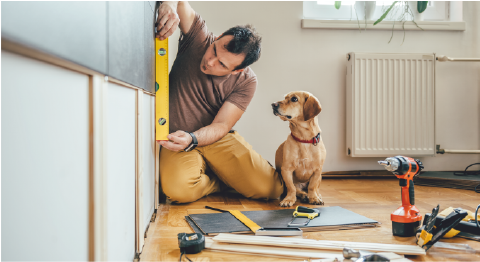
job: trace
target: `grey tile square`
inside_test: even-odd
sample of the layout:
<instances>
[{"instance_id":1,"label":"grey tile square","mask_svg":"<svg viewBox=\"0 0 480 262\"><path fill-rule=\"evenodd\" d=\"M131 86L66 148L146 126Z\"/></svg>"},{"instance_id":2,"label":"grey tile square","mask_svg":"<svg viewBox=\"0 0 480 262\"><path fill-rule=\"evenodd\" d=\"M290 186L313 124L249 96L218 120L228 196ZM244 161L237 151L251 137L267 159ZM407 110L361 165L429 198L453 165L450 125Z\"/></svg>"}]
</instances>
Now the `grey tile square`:
<instances>
[{"instance_id":1,"label":"grey tile square","mask_svg":"<svg viewBox=\"0 0 480 262\"><path fill-rule=\"evenodd\" d=\"M145 22L144 29L144 48L145 80L145 85L144 89L151 92L155 93L155 57L154 22L155 24L154 18L154 14L151 10L148 2L145 2L145 14L144 18Z\"/></svg>"},{"instance_id":2,"label":"grey tile square","mask_svg":"<svg viewBox=\"0 0 480 262\"><path fill-rule=\"evenodd\" d=\"M2 38L10 40L73 62L102 73L107 73L107 35L106 2L71 2L67 1L51 2L15 2L2 2L1 15Z\"/></svg>"},{"instance_id":3,"label":"grey tile square","mask_svg":"<svg viewBox=\"0 0 480 262\"><path fill-rule=\"evenodd\" d=\"M108 43L108 74L113 77L138 87L144 88L146 86L145 81L145 71L144 39L145 23L144 19L145 7L144 2L108 2L108 26L109 30Z\"/></svg>"}]
</instances>

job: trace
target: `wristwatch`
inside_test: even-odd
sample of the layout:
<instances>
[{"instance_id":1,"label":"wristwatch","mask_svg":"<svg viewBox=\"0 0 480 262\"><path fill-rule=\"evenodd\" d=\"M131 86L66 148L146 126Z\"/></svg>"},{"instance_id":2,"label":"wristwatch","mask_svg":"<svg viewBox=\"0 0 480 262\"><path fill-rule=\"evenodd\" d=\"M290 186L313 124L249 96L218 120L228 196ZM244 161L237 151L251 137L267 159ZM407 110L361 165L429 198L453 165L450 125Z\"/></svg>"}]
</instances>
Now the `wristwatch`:
<instances>
[{"instance_id":1,"label":"wristwatch","mask_svg":"<svg viewBox=\"0 0 480 262\"><path fill-rule=\"evenodd\" d=\"M192 142L183 150L186 152L188 152L192 150L197 147L198 143L196 136L192 133L188 133L192 138Z\"/></svg>"}]
</instances>

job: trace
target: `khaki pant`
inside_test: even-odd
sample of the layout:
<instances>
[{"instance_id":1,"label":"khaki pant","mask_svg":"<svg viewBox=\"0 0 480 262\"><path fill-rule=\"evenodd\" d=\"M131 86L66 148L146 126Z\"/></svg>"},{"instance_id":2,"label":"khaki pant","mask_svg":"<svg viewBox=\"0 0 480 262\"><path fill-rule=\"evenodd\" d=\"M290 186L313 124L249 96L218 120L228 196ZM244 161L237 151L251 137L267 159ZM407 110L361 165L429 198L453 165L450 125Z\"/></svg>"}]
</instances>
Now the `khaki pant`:
<instances>
[{"instance_id":1,"label":"khaki pant","mask_svg":"<svg viewBox=\"0 0 480 262\"><path fill-rule=\"evenodd\" d=\"M192 202L212 193L221 191L221 181L243 195L250 198L277 199L283 191L283 183L280 176L270 164L252 149L250 145L236 132L229 133L219 141L207 146L197 148L189 152L180 151L174 152L162 147L160 154L160 173L162 189L166 195L171 201L181 203Z\"/></svg>"}]
</instances>

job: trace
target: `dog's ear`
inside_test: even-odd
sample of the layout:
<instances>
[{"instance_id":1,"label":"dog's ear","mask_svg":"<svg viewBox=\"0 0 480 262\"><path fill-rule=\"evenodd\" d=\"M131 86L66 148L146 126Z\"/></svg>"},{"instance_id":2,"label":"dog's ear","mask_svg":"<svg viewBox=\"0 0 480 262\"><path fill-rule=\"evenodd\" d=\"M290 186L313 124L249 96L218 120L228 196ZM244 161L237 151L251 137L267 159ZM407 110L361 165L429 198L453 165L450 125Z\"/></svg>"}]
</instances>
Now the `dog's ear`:
<instances>
[{"instance_id":1,"label":"dog's ear","mask_svg":"<svg viewBox=\"0 0 480 262\"><path fill-rule=\"evenodd\" d=\"M309 120L313 118L318 115L321 111L321 106L318 100L313 96L310 95L305 98L306 100L304 104L303 110L304 120L305 121Z\"/></svg>"}]
</instances>

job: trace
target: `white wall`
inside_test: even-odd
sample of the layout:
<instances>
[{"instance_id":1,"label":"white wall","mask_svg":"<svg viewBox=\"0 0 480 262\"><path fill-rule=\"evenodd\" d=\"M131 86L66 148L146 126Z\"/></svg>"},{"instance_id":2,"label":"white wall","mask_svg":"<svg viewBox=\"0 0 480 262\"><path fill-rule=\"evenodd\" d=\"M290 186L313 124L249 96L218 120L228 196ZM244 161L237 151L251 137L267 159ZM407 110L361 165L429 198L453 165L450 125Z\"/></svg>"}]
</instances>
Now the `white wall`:
<instances>
[{"instance_id":1,"label":"white wall","mask_svg":"<svg viewBox=\"0 0 480 262\"><path fill-rule=\"evenodd\" d=\"M19 260L52 261L56 260L69 261L88 261L88 239L89 227L88 223L89 137L89 80L88 76L42 62L7 52L2 50L2 78L1 85L2 97L1 101L2 113L2 165L1 169L2 177L2 261Z\"/></svg>"},{"instance_id":2,"label":"white wall","mask_svg":"<svg viewBox=\"0 0 480 262\"><path fill-rule=\"evenodd\" d=\"M346 156L345 149L345 96L346 52L377 52L400 53L429 52L455 57L480 57L480 22L478 16L480 12L480 2L464 2L464 19L467 23L466 31L407 31L405 41L402 45L403 31L395 32L392 42L388 44L391 31L379 31L301 29L301 23L303 2L190 2L191 6L205 19L210 30L218 35L232 26L249 23L254 24L263 37L262 55L259 61L252 66L259 79L259 85L253 101L242 118L235 127L260 154L273 163L276 149L289 134L288 125L273 115L270 104L283 98L284 94L297 90L309 91L319 98L323 109L319 119L322 135L328 154L323 171L369 170L382 169L376 162L377 158L353 158ZM436 143L447 149L480 149L480 63L437 63L436 130ZM440 155L421 158L428 170L462 170L469 164L480 161L480 155ZM171 64L176 50L177 33L170 38Z\"/></svg>"}]
</instances>

